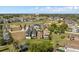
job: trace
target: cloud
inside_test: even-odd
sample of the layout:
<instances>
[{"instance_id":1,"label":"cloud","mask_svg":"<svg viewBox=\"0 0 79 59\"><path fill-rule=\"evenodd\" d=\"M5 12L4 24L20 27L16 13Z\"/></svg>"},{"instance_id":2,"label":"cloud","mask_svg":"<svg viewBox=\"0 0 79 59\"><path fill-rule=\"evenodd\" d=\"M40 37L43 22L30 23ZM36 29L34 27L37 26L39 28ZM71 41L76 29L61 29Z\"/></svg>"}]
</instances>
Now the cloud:
<instances>
[{"instance_id":1,"label":"cloud","mask_svg":"<svg viewBox=\"0 0 79 59\"><path fill-rule=\"evenodd\" d=\"M54 7L56 8L50 7L46 7L45 10L49 12L60 12L65 10L65 8L61 7Z\"/></svg>"}]
</instances>

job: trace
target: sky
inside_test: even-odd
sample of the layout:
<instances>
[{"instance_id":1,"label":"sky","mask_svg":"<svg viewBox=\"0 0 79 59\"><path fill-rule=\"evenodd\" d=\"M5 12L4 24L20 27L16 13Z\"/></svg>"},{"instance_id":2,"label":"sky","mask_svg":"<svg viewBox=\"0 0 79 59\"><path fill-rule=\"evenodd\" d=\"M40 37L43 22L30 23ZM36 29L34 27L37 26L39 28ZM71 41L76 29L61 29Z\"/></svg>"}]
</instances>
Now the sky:
<instances>
[{"instance_id":1,"label":"sky","mask_svg":"<svg viewBox=\"0 0 79 59\"><path fill-rule=\"evenodd\" d=\"M79 14L79 6L0 6L0 14L5 14L9 13L18 14Z\"/></svg>"}]
</instances>

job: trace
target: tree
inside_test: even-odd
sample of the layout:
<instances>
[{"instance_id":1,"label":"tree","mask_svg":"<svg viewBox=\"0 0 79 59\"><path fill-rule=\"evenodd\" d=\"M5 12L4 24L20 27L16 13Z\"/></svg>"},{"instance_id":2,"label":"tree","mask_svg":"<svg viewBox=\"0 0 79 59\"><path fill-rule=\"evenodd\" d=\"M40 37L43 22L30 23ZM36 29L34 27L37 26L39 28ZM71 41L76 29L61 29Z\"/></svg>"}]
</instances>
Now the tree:
<instances>
[{"instance_id":1,"label":"tree","mask_svg":"<svg viewBox=\"0 0 79 59\"><path fill-rule=\"evenodd\" d=\"M8 19L9 19L9 16L3 16L3 18Z\"/></svg>"},{"instance_id":2,"label":"tree","mask_svg":"<svg viewBox=\"0 0 79 59\"><path fill-rule=\"evenodd\" d=\"M66 31L68 27L68 25L64 23L63 22L60 26L60 28L61 28Z\"/></svg>"},{"instance_id":3,"label":"tree","mask_svg":"<svg viewBox=\"0 0 79 59\"><path fill-rule=\"evenodd\" d=\"M49 25L49 29L52 33L53 32L57 29L57 25L54 23L52 23L50 27Z\"/></svg>"},{"instance_id":4,"label":"tree","mask_svg":"<svg viewBox=\"0 0 79 59\"><path fill-rule=\"evenodd\" d=\"M4 41L2 37L0 37L0 46L3 45L4 45Z\"/></svg>"},{"instance_id":5,"label":"tree","mask_svg":"<svg viewBox=\"0 0 79 59\"><path fill-rule=\"evenodd\" d=\"M53 51L53 47L51 41L49 40L39 40L35 39L37 40L32 40L27 42L29 46L29 51L34 52L48 52L49 50L49 52Z\"/></svg>"},{"instance_id":6,"label":"tree","mask_svg":"<svg viewBox=\"0 0 79 59\"><path fill-rule=\"evenodd\" d=\"M54 51L56 51L56 48L57 50L60 46L64 47L66 43L65 36L66 38L65 34L61 34L61 35L53 33L52 36L53 36L52 39Z\"/></svg>"},{"instance_id":7,"label":"tree","mask_svg":"<svg viewBox=\"0 0 79 59\"><path fill-rule=\"evenodd\" d=\"M50 32L49 38L50 36L49 40L50 38L53 42L53 44L54 50L55 52L58 47L59 44L60 46L60 43L63 43L62 45L64 45L64 43L62 42L65 42L64 37L65 39L65 35L64 35L66 30L67 30L68 27L66 23L65 25L64 21L61 25L53 24L53 22L49 28Z\"/></svg>"},{"instance_id":8,"label":"tree","mask_svg":"<svg viewBox=\"0 0 79 59\"><path fill-rule=\"evenodd\" d=\"M52 25L50 26L49 27L50 32L53 32L57 34L58 33L63 33L68 29L68 25L63 22L61 25L58 25L54 23L50 24Z\"/></svg>"}]
</instances>

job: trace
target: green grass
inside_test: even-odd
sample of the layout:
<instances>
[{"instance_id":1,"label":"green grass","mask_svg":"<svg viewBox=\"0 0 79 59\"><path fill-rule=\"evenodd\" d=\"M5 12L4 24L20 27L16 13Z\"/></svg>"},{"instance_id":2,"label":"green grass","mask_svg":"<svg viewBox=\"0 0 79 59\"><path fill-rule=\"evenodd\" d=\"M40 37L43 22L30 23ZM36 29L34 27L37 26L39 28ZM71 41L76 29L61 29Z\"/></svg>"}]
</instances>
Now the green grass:
<instances>
[{"instance_id":1,"label":"green grass","mask_svg":"<svg viewBox=\"0 0 79 59\"><path fill-rule=\"evenodd\" d=\"M14 44L9 44L9 45L0 46L0 52L17 52L19 50L15 49L16 48L12 45Z\"/></svg>"},{"instance_id":2,"label":"green grass","mask_svg":"<svg viewBox=\"0 0 79 59\"><path fill-rule=\"evenodd\" d=\"M13 44L9 44L11 45L8 45L9 49L9 52L17 52L17 48L16 50L14 46L13 45Z\"/></svg>"},{"instance_id":3,"label":"green grass","mask_svg":"<svg viewBox=\"0 0 79 59\"><path fill-rule=\"evenodd\" d=\"M7 50L9 50L8 46L6 45L4 46L0 46L0 52Z\"/></svg>"}]
</instances>

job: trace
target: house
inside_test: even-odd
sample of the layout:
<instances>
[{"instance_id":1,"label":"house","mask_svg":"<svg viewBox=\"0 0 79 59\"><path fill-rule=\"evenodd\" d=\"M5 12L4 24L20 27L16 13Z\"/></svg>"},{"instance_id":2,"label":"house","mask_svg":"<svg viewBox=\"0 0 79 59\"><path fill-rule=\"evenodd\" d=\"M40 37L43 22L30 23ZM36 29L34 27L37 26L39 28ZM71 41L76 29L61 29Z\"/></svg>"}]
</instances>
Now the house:
<instances>
[{"instance_id":1,"label":"house","mask_svg":"<svg viewBox=\"0 0 79 59\"><path fill-rule=\"evenodd\" d=\"M37 33L36 29L32 29L31 38L37 38Z\"/></svg>"},{"instance_id":2,"label":"house","mask_svg":"<svg viewBox=\"0 0 79 59\"><path fill-rule=\"evenodd\" d=\"M70 29L72 29L72 32L76 33L77 28L75 27L77 26L74 26Z\"/></svg>"},{"instance_id":3,"label":"house","mask_svg":"<svg viewBox=\"0 0 79 59\"><path fill-rule=\"evenodd\" d=\"M36 39L38 37L42 38L42 31L40 31L41 26L38 24L33 24L35 25L28 26L25 31L26 33L26 38L33 38L31 39L35 38Z\"/></svg>"},{"instance_id":4,"label":"house","mask_svg":"<svg viewBox=\"0 0 79 59\"><path fill-rule=\"evenodd\" d=\"M49 37L50 32L47 28L45 29L44 29L43 33L43 37L44 39L48 39Z\"/></svg>"},{"instance_id":5,"label":"house","mask_svg":"<svg viewBox=\"0 0 79 59\"><path fill-rule=\"evenodd\" d=\"M73 26L77 26L77 23L71 19L64 19L65 23L67 24L69 28L73 28Z\"/></svg>"},{"instance_id":6,"label":"house","mask_svg":"<svg viewBox=\"0 0 79 59\"><path fill-rule=\"evenodd\" d=\"M8 43L10 39L9 32L8 32L5 30L3 30L3 36L4 42Z\"/></svg>"},{"instance_id":7,"label":"house","mask_svg":"<svg viewBox=\"0 0 79 59\"><path fill-rule=\"evenodd\" d=\"M3 28L3 38L6 43L10 40L9 31L8 33L7 25L3 26L2 30Z\"/></svg>"},{"instance_id":8,"label":"house","mask_svg":"<svg viewBox=\"0 0 79 59\"><path fill-rule=\"evenodd\" d=\"M55 22L56 21L60 20L60 17L54 17Z\"/></svg>"},{"instance_id":9,"label":"house","mask_svg":"<svg viewBox=\"0 0 79 59\"><path fill-rule=\"evenodd\" d=\"M44 24L43 24L42 28L45 28L43 29L48 28L48 24L46 23Z\"/></svg>"},{"instance_id":10,"label":"house","mask_svg":"<svg viewBox=\"0 0 79 59\"><path fill-rule=\"evenodd\" d=\"M44 31L40 30L38 31L37 32L37 39L42 39L43 37L43 32Z\"/></svg>"},{"instance_id":11,"label":"house","mask_svg":"<svg viewBox=\"0 0 79 59\"><path fill-rule=\"evenodd\" d=\"M52 21L54 20L54 17L50 16L48 19Z\"/></svg>"},{"instance_id":12,"label":"house","mask_svg":"<svg viewBox=\"0 0 79 59\"><path fill-rule=\"evenodd\" d=\"M39 24L34 24L31 26L35 29L41 29L41 25Z\"/></svg>"},{"instance_id":13,"label":"house","mask_svg":"<svg viewBox=\"0 0 79 59\"><path fill-rule=\"evenodd\" d=\"M32 30L31 26L28 26L27 30L25 31L26 39L31 39Z\"/></svg>"},{"instance_id":14,"label":"house","mask_svg":"<svg viewBox=\"0 0 79 59\"><path fill-rule=\"evenodd\" d=\"M26 22L30 21L30 19L28 18L23 18L23 21Z\"/></svg>"},{"instance_id":15,"label":"house","mask_svg":"<svg viewBox=\"0 0 79 59\"><path fill-rule=\"evenodd\" d=\"M11 18L12 21L17 22L23 22L24 21L23 17L13 17L15 18ZM10 18L9 20L10 21Z\"/></svg>"},{"instance_id":16,"label":"house","mask_svg":"<svg viewBox=\"0 0 79 59\"><path fill-rule=\"evenodd\" d=\"M79 32L79 26L77 26L76 31L78 34Z\"/></svg>"},{"instance_id":17,"label":"house","mask_svg":"<svg viewBox=\"0 0 79 59\"><path fill-rule=\"evenodd\" d=\"M79 26L72 26L71 31L71 32L75 33L79 33Z\"/></svg>"}]
</instances>

